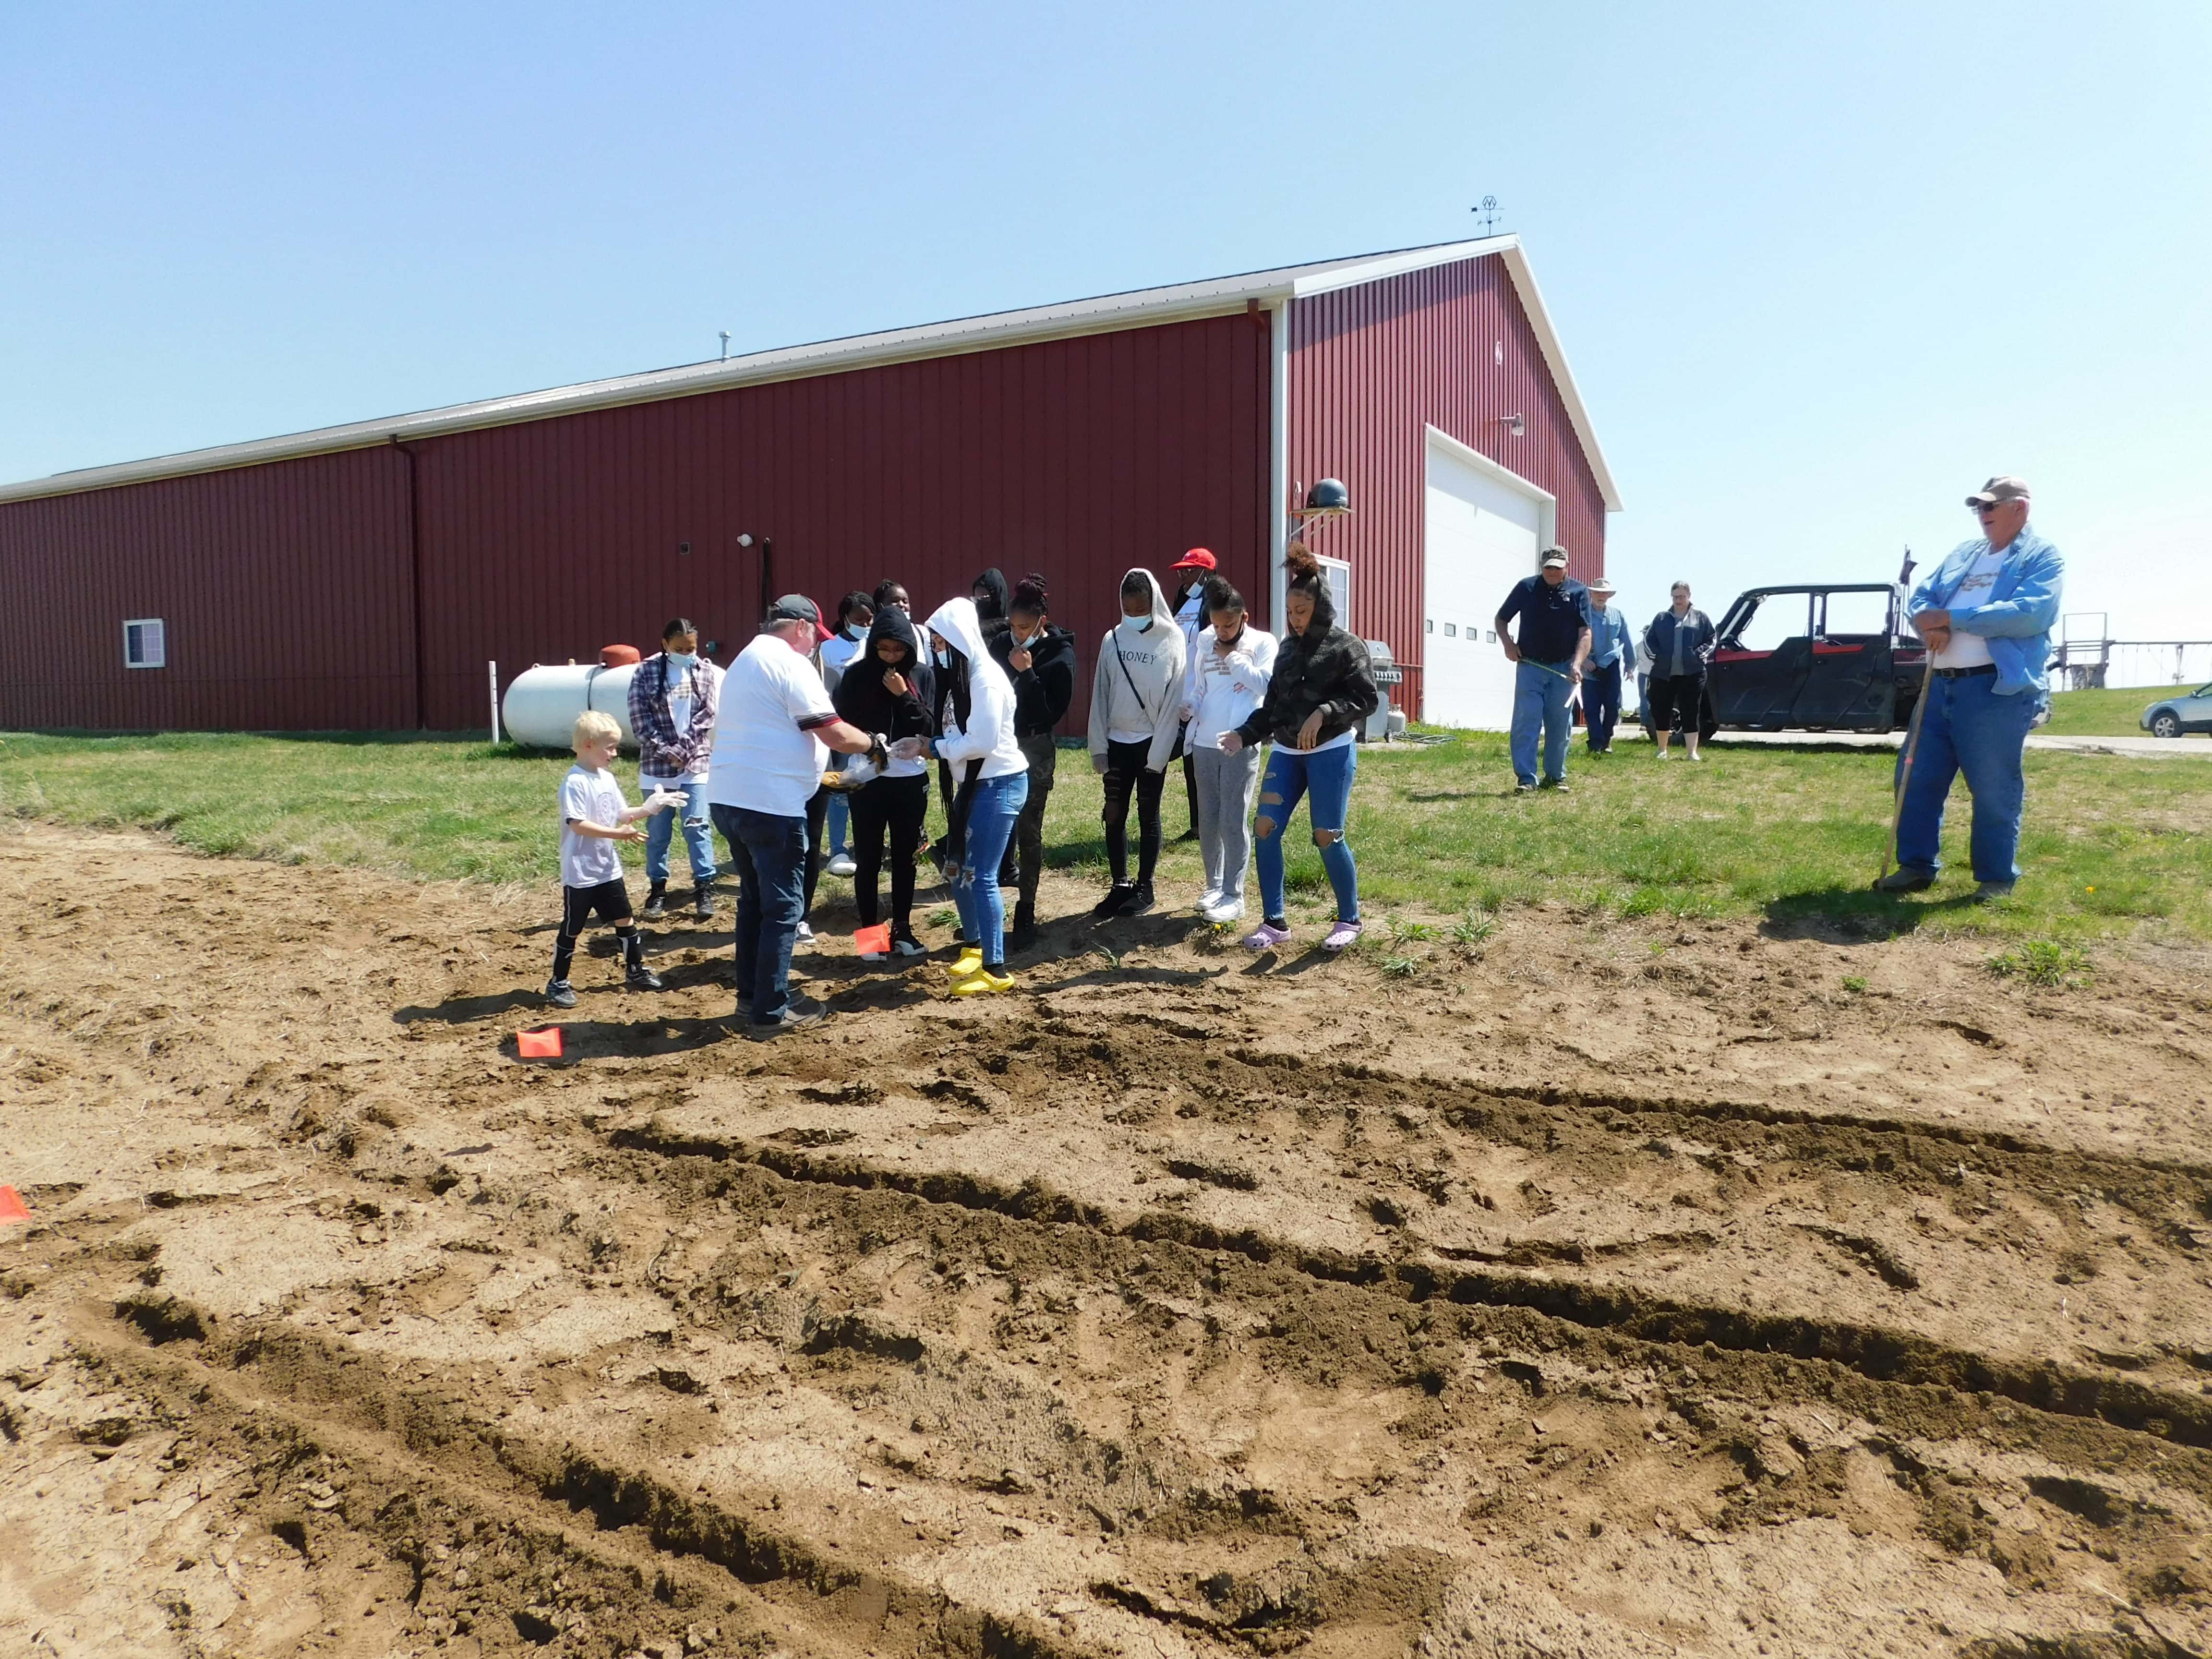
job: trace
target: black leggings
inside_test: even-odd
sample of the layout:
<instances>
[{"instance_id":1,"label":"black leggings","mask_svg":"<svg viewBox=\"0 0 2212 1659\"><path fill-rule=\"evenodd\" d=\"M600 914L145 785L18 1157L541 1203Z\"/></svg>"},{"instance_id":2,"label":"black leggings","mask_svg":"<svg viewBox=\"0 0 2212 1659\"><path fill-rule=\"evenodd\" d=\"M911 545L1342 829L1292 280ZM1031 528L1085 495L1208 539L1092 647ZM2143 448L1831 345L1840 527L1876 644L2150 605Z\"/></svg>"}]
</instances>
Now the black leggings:
<instances>
[{"instance_id":1,"label":"black leggings","mask_svg":"<svg viewBox=\"0 0 2212 1659\"><path fill-rule=\"evenodd\" d=\"M1135 794L1139 826L1138 882L1141 884L1152 882L1162 845L1161 805L1165 773L1146 769L1151 744L1141 742L1124 743L1109 740L1102 813L1106 846L1114 883L1125 883L1127 872L1127 820L1132 792Z\"/></svg>"},{"instance_id":2,"label":"black leggings","mask_svg":"<svg viewBox=\"0 0 2212 1659\"><path fill-rule=\"evenodd\" d=\"M1675 676L1653 676L1649 681L1648 694L1652 704L1651 724L1654 733L1674 732L1698 734L1701 728L1705 677L1702 673Z\"/></svg>"},{"instance_id":3,"label":"black leggings","mask_svg":"<svg viewBox=\"0 0 2212 1659\"><path fill-rule=\"evenodd\" d=\"M910 915L915 888L915 863L929 797L929 779L925 775L877 778L849 797L851 830L850 849L854 861L854 896L860 926L870 927L879 921L878 879L888 836L891 866L891 921L896 936L910 936Z\"/></svg>"}]
</instances>

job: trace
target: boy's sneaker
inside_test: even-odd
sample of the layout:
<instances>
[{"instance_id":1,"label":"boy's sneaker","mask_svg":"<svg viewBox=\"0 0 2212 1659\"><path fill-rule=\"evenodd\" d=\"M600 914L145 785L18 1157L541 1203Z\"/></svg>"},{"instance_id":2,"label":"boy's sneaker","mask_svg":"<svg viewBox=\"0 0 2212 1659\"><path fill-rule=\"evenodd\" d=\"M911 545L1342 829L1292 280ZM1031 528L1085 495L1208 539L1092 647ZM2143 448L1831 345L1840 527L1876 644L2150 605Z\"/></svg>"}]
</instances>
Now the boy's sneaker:
<instances>
[{"instance_id":1,"label":"boy's sneaker","mask_svg":"<svg viewBox=\"0 0 2212 1659\"><path fill-rule=\"evenodd\" d=\"M1333 952L1340 951L1348 947L1360 937L1364 925L1358 921L1338 920L1323 941L1323 949Z\"/></svg>"},{"instance_id":2,"label":"boy's sneaker","mask_svg":"<svg viewBox=\"0 0 2212 1659\"><path fill-rule=\"evenodd\" d=\"M626 970L626 983L630 989L657 991L665 988L665 981L647 966L641 963Z\"/></svg>"},{"instance_id":3,"label":"boy's sneaker","mask_svg":"<svg viewBox=\"0 0 2212 1659\"><path fill-rule=\"evenodd\" d=\"M909 933L895 934L892 942L892 951L897 957L907 959L927 955L927 948Z\"/></svg>"},{"instance_id":4,"label":"boy's sneaker","mask_svg":"<svg viewBox=\"0 0 2212 1659\"><path fill-rule=\"evenodd\" d=\"M1254 951L1264 951L1278 949L1290 941L1291 935L1288 928L1263 921L1260 926L1240 941L1244 947Z\"/></svg>"},{"instance_id":5,"label":"boy's sneaker","mask_svg":"<svg viewBox=\"0 0 2212 1659\"><path fill-rule=\"evenodd\" d=\"M550 981L544 988L544 995L553 1006L564 1009L572 1009L577 1006L577 998L571 982L563 979Z\"/></svg>"},{"instance_id":6,"label":"boy's sneaker","mask_svg":"<svg viewBox=\"0 0 2212 1659\"><path fill-rule=\"evenodd\" d=\"M827 873L842 878L849 878L856 872L856 863L848 852L839 851L832 854L826 866Z\"/></svg>"},{"instance_id":7,"label":"boy's sneaker","mask_svg":"<svg viewBox=\"0 0 2212 1659\"><path fill-rule=\"evenodd\" d=\"M641 913L642 919L657 921L662 920L665 914L665 883L655 882L651 886L648 896Z\"/></svg>"},{"instance_id":8,"label":"boy's sneaker","mask_svg":"<svg viewBox=\"0 0 2212 1659\"><path fill-rule=\"evenodd\" d=\"M827 1018L828 1010L822 1004L793 998L779 1018L762 1023L747 1022L745 1030L748 1039L755 1041L769 1041L789 1032L804 1030L820 1024Z\"/></svg>"},{"instance_id":9,"label":"boy's sneaker","mask_svg":"<svg viewBox=\"0 0 2212 1659\"><path fill-rule=\"evenodd\" d=\"M1124 881L1117 881L1111 885L1108 892L1093 908L1090 915L1095 919L1102 920L1122 914L1124 906L1135 890L1135 884Z\"/></svg>"},{"instance_id":10,"label":"boy's sneaker","mask_svg":"<svg viewBox=\"0 0 2212 1659\"><path fill-rule=\"evenodd\" d=\"M702 884L695 887L693 899L693 915L696 921L703 921L710 920L714 915L715 906L712 885Z\"/></svg>"}]
</instances>

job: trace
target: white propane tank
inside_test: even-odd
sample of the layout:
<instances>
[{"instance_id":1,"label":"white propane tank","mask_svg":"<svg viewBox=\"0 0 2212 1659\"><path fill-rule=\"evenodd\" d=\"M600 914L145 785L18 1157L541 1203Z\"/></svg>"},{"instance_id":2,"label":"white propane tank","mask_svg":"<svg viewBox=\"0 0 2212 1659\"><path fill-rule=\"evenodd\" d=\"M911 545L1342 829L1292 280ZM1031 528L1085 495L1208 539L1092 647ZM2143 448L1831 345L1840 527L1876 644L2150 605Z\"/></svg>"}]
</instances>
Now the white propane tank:
<instances>
[{"instance_id":1,"label":"white propane tank","mask_svg":"<svg viewBox=\"0 0 2212 1659\"><path fill-rule=\"evenodd\" d=\"M517 676L506 690L501 709L508 737L518 744L555 750L568 750L575 719L588 709L611 715L621 730L623 748L634 750L636 744L628 713L629 690L637 664L612 666L573 664L562 665L536 665Z\"/></svg>"}]
</instances>

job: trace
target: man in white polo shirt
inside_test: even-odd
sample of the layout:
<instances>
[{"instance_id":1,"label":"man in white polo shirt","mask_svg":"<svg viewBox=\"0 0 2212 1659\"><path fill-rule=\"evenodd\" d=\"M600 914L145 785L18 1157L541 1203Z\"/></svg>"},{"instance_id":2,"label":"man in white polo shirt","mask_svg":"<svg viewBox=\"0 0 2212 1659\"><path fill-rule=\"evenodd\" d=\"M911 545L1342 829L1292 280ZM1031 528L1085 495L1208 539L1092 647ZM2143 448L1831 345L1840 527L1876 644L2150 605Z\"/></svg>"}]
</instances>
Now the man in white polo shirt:
<instances>
[{"instance_id":1,"label":"man in white polo shirt","mask_svg":"<svg viewBox=\"0 0 2212 1659\"><path fill-rule=\"evenodd\" d=\"M840 720L812 657L818 634L819 611L804 595L787 595L775 602L757 636L732 664L724 678L706 789L713 822L729 844L738 883L735 942L738 1011L748 1021L748 1036L759 1040L817 1022L825 1012L818 1003L799 1003L788 993L789 967L796 932L803 913L809 800L820 787L829 752L880 754L884 741Z\"/></svg>"}]
</instances>

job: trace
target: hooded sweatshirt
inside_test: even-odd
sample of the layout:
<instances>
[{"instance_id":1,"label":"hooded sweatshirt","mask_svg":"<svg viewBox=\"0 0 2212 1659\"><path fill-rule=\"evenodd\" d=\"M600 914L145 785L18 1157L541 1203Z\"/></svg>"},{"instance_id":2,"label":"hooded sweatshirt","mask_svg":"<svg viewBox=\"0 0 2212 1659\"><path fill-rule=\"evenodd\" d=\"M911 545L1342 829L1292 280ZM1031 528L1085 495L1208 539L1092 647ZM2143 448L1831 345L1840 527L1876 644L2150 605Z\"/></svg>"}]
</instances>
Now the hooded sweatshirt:
<instances>
[{"instance_id":1,"label":"hooded sweatshirt","mask_svg":"<svg viewBox=\"0 0 2212 1659\"><path fill-rule=\"evenodd\" d=\"M934 734L935 727L915 679L920 648L915 626L904 612L889 605L878 612L863 646L848 665L831 696L839 716L862 730L893 739ZM881 775L894 777L922 776L927 769L923 761L890 759ZM896 664L884 664L878 655L878 641L893 639L903 648L903 658ZM895 696L883 684L885 673L897 672L908 681L906 692Z\"/></svg>"},{"instance_id":2,"label":"hooded sweatshirt","mask_svg":"<svg viewBox=\"0 0 2212 1659\"><path fill-rule=\"evenodd\" d=\"M1163 771L1171 756L1180 726L1185 665L1185 639L1152 573L1140 567L1127 572L1123 582L1140 579L1152 596L1150 617L1124 617L1103 637L1094 680L1087 740L1096 766L1104 767L1109 741L1148 744L1147 770Z\"/></svg>"},{"instance_id":3,"label":"hooded sweatshirt","mask_svg":"<svg viewBox=\"0 0 2212 1659\"><path fill-rule=\"evenodd\" d=\"M935 752L964 777L972 763L981 763L976 775L982 781L1028 770L1015 734L1015 698L1012 683L986 647L974 601L963 598L946 601L928 619L926 627L945 640L956 654L948 678L944 720Z\"/></svg>"},{"instance_id":4,"label":"hooded sweatshirt","mask_svg":"<svg viewBox=\"0 0 2212 1659\"><path fill-rule=\"evenodd\" d=\"M1356 635L1336 625L1332 600L1325 583L1314 596L1314 612L1305 630L1281 641L1264 701L1237 729L1246 744L1267 740L1295 747L1300 728L1316 708L1322 713L1316 748L1346 737L1375 712L1381 701L1366 647Z\"/></svg>"},{"instance_id":5,"label":"hooded sweatshirt","mask_svg":"<svg viewBox=\"0 0 2212 1659\"><path fill-rule=\"evenodd\" d=\"M1012 629L988 642L991 653L1010 676L1017 699L1016 729L1018 737L1027 738L1052 733L1072 703L1077 659L1073 634L1048 622L1027 646L1031 658L1030 668L1016 673L1008 659L1021 643Z\"/></svg>"}]
</instances>

